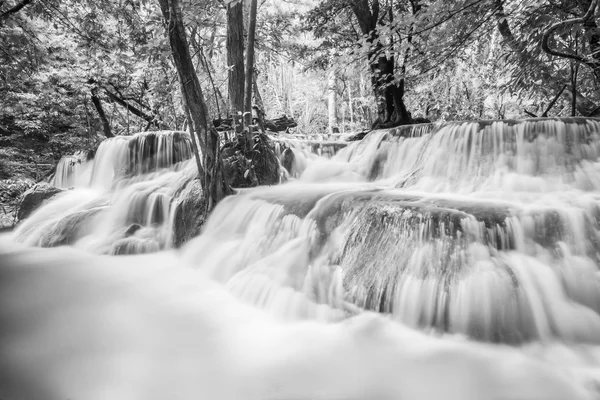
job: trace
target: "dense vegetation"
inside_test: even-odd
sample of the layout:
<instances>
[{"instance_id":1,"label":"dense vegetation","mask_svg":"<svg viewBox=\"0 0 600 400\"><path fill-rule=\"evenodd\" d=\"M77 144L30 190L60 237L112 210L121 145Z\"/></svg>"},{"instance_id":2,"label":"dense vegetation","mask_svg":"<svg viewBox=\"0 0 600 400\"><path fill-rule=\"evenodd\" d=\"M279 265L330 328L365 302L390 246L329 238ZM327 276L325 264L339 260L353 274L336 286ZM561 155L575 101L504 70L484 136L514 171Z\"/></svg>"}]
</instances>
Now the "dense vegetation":
<instances>
[{"instance_id":1,"label":"dense vegetation","mask_svg":"<svg viewBox=\"0 0 600 400\"><path fill-rule=\"evenodd\" d=\"M60 156L78 149L93 148L106 137L153 129L190 129L196 132L203 152L204 179L221 181L219 139L212 122L230 120L236 133L236 145L247 160L252 160L253 141L259 137L244 116L265 114L267 118L285 114L298 122L296 133L316 134L352 131L426 121L582 115L595 117L600 111L598 84L600 60L600 32L597 25L597 0L457 0L223 0L219 1L161 0L7 0L0 3L0 179L20 177L41 179ZM214 182L204 183L226 194L227 185L218 189ZM186 85L194 80L193 88L186 91Z\"/></svg>"}]
</instances>

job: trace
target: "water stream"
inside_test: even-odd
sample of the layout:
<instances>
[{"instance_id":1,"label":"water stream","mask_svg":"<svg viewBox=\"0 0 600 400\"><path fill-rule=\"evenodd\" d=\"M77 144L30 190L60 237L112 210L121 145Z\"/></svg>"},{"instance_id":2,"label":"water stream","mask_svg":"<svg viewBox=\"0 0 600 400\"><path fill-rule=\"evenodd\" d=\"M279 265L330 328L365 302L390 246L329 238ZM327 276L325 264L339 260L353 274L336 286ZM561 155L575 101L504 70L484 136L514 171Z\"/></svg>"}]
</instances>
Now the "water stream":
<instances>
[{"instance_id":1,"label":"water stream","mask_svg":"<svg viewBox=\"0 0 600 400\"><path fill-rule=\"evenodd\" d=\"M173 131L104 141L94 158L60 179L75 186L41 207L10 236L0 237L0 399L165 399L600 399L600 121L588 119L544 119L521 121L489 121L424 125L372 132L361 142L318 145L279 140L280 159L289 161L289 183L245 190L220 202L205 224L201 234L176 250L172 239L177 205L194 174L189 138Z\"/></svg>"}]
</instances>

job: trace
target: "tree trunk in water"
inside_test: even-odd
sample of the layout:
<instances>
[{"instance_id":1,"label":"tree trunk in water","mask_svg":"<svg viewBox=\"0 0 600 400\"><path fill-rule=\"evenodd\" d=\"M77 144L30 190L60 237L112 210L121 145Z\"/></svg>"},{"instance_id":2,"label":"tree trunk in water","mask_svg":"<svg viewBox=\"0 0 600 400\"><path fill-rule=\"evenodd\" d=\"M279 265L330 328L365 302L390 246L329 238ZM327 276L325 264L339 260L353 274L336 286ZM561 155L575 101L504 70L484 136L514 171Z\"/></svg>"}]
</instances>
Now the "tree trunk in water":
<instances>
[{"instance_id":1,"label":"tree trunk in water","mask_svg":"<svg viewBox=\"0 0 600 400\"><path fill-rule=\"evenodd\" d=\"M91 99L94 106L98 114L103 126L103 130L106 137L109 138L114 137L114 136L111 130L109 121L106 115L102 106L101 101L97 94L97 88L91 88Z\"/></svg>"},{"instance_id":2,"label":"tree trunk in water","mask_svg":"<svg viewBox=\"0 0 600 400\"><path fill-rule=\"evenodd\" d=\"M252 147L252 134L250 131L250 126L252 122L252 95L254 64L254 47L256 26L257 4L257 0L251 0L247 41L247 49L245 83L245 88L244 115L245 125L247 128L247 148L249 151Z\"/></svg>"},{"instance_id":3,"label":"tree trunk in water","mask_svg":"<svg viewBox=\"0 0 600 400\"><path fill-rule=\"evenodd\" d=\"M219 156L219 136L213 129L209 129L207 108L200 83L194 69L184 28L179 0L158 0L165 20L171 48L175 64L180 80L183 97L190 114L190 123L198 139L203 158L203 174L199 171L202 182L206 205L206 212L210 211L219 200L229 194L229 188L224 182L222 168Z\"/></svg>"},{"instance_id":4,"label":"tree trunk in water","mask_svg":"<svg viewBox=\"0 0 600 400\"><path fill-rule=\"evenodd\" d=\"M237 131L241 133L242 121L241 113L244 111L244 83L245 79L244 64L243 22L243 2L241 1L234 4L230 2L227 8L227 37L226 46L227 50L228 78L228 88L230 112L235 122Z\"/></svg>"}]
</instances>

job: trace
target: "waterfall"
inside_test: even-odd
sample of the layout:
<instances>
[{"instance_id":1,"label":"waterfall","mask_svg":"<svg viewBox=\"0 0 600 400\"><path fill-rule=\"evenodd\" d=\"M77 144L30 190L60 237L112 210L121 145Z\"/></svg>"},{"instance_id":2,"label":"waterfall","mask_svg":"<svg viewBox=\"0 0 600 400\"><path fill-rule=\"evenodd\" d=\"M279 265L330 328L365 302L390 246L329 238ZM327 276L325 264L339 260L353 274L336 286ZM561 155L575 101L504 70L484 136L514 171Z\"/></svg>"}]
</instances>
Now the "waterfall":
<instances>
[{"instance_id":1,"label":"waterfall","mask_svg":"<svg viewBox=\"0 0 600 400\"><path fill-rule=\"evenodd\" d=\"M191 141L187 133L172 131L142 132L132 136L120 136L108 139L101 143L93 160L82 162L81 155L61 159L52 183L59 187L75 187L60 194L17 227L15 235L18 240L29 245L48 247L68 244L98 253L109 254L132 254L154 252L171 246L174 218L179 195L196 173L195 165L190 160L193 154Z\"/></svg>"},{"instance_id":2,"label":"waterfall","mask_svg":"<svg viewBox=\"0 0 600 400\"><path fill-rule=\"evenodd\" d=\"M254 190L224 201L209 220L202 235L190 247L191 258L203 258L202 268L214 278L227 282L251 275L278 276L290 258L296 260L283 285L304 293L319 304L346 304L387 314L415 328L462 334L483 341L513 343L558 339L579 342L600 343L600 275L598 271L600 248L600 162L600 121L572 119L562 120L498 121L415 126L371 133L361 142L351 144L333 157L308 166L297 183ZM242 289L244 300L265 305L269 290L251 297ZM315 270L320 271L315 283L305 284ZM275 256L281 247L296 244L279 257ZM221 250L225 247L237 250L235 256ZM344 287L333 292L322 285Z\"/></svg>"},{"instance_id":3,"label":"waterfall","mask_svg":"<svg viewBox=\"0 0 600 400\"><path fill-rule=\"evenodd\" d=\"M0 246L7 267L0 268L0 326L15 326L2 335L12 347L0 346L0 358L15 364L9 368L0 361L0 394L3 379L18 383L6 386L5 393L19 393L20 385L45 398L173 398L265 399L313 398L336 399L599 399L600 395L600 119L571 118L426 124L370 132L362 141L320 146L286 138L277 142L280 159L294 178L282 185L246 189L221 201L204 224L201 234L176 251L172 250L174 211L181 192L188 192L194 172L187 136L177 132L107 140L96 154L87 185L60 194L25 221ZM70 243L70 248L35 250L28 246L55 246ZM96 255L146 253L122 258Z\"/></svg>"}]
</instances>

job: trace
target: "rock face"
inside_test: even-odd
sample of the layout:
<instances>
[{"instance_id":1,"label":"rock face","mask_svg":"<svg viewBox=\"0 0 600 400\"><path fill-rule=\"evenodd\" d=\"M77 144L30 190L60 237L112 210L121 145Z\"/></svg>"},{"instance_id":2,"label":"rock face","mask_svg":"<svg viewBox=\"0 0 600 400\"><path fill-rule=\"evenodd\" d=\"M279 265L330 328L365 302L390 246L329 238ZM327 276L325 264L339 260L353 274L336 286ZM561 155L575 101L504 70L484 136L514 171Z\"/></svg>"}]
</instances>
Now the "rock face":
<instances>
[{"instance_id":1,"label":"rock face","mask_svg":"<svg viewBox=\"0 0 600 400\"><path fill-rule=\"evenodd\" d=\"M25 219L45 201L62 192L63 190L55 187L45 182L40 182L35 185L24 193L17 215L18 221Z\"/></svg>"},{"instance_id":2,"label":"rock face","mask_svg":"<svg viewBox=\"0 0 600 400\"><path fill-rule=\"evenodd\" d=\"M196 179L189 181L180 193L175 201L176 201L173 220L173 224L172 243L175 248L179 247L192 238L200 234L201 228L205 221L205 213L204 215L205 202L200 181Z\"/></svg>"}]
</instances>

